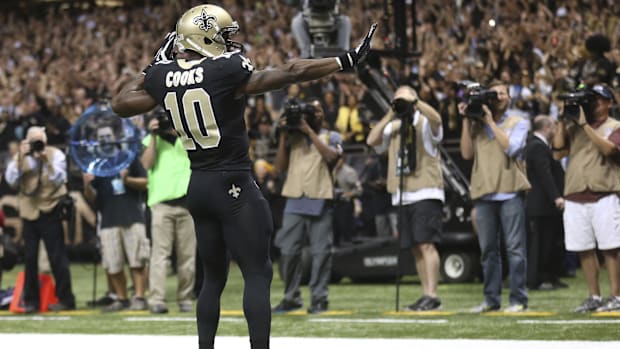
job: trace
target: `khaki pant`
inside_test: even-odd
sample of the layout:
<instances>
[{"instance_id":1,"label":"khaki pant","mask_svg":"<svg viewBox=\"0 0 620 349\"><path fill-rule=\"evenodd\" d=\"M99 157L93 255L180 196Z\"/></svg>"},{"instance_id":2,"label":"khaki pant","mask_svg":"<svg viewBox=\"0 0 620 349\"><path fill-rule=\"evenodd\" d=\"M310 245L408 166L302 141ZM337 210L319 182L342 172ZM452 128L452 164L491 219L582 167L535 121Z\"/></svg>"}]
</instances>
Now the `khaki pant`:
<instances>
[{"instance_id":1,"label":"khaki pant","mask_svg":"<svg viewBox=\"0 0 620 349\"><path fill-rule=\"evenodd\" d=\"M156 204L151 207L152 223L152 245L149 274L150 294L149 302L151 306L165 302L167 268L173 247L176 251L178 284L177 287L177 304L191 304L195 277L196 240L193 220L188 210L183 207L164 204Z\"/></svg>"}]
</instances>

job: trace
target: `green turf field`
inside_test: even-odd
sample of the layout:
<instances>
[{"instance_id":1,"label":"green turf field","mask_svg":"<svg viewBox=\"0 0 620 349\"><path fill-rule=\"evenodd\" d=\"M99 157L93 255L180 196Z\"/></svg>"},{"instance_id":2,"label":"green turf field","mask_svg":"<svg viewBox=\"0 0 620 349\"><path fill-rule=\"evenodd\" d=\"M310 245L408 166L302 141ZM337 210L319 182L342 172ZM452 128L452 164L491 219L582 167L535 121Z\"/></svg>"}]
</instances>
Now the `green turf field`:
<instances>
[{"instance_id":1,"label":"green turf field","mask_svg":"<svg viewBox=\"0 0 620 349\"><path fill-rule=\"evenodd\" d=\"M274 315L272 321L272 336L332 337L383 338L475 338L498 339L585 340L620 340L620 313L598 314L576 314L571 311L587 296L587 290L582 276L578 271L577 278L562 279L571 287L563 290L530 292L530 308L528 312L511 316L500 312L483 315L468 314L468 310L482 300L482 287L481 283L459 284L441 284L439 290L444 306L441 312L422 314L395 312L395 286L391 284L350 284L346 279L340 284L330 285L330 312L320 315L306 315L304 311L286 315ZM93 284L93 265L73 264L72 269L73 285L79 308L76 312L45 313L35 317L14 314L0 310L0 333L62 333L196 335L193 314L179 313L174 301L175 279L171 276L168 281L169 314L155 316L147 312L123 312L105 315L98 309L86 308L86 302L92 298ZM222 300L222 316L218 335L247 336L247 328L241 313L242 281L237 267L233 266ZM412 302L419 296L420 286L412 276L401 285L401 306ZM282 294L282 283L277 276L273 280L271 301L274 305L278 303ZM14 282L17 272L24 269L20 264L12 271L4 274L2 286L6 288ZM98 296L103 294L105 282L103 273L100 267L97 272ZM601 276L603 295L608 293L606 272L602 271ZM304 299L308 303L308 287L302 287Z\"/></svg>"}]
</instances>

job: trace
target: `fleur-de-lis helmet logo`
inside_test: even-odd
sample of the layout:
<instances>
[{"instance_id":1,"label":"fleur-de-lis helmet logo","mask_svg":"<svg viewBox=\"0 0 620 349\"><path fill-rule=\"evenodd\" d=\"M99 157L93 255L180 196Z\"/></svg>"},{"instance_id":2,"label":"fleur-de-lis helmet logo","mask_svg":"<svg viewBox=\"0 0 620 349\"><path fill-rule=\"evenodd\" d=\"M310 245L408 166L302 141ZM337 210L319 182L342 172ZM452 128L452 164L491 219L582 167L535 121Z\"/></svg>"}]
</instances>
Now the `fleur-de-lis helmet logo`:
<instances>
[{"instance_id":1,"label":"fleur-de-lis helmet logo","mask_svg":"<svg viewBox=\"0 0 620 349\"><path fill-rule=\"evenodd\" d=\"M201 14L193 19L193 23L198 26L200 30L208 31L213 28L217 26L217 19L214 15L208 14L204 8L201 12Z\"/></svg>"}]
</instances>

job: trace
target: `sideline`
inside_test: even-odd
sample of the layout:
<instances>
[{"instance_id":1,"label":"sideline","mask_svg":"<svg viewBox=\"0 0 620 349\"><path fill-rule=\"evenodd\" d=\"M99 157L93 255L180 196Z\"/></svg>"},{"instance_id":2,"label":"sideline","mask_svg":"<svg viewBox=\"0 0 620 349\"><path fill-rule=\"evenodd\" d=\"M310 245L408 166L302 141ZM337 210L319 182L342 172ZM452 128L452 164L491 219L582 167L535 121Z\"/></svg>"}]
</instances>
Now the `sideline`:
<instances>
[{"instance_id":1,"label":"sideline","mask_svg":"<svg viewBox=\"0 0 620 349\"><path fill-rule=\"evenodd\" d=\"M379 348L402 349L420 348L431 349L468 349L472 348L481 349L523 349L527 348L548 349L579 349L586 348L609 349L616 349L620 347L620 341L609 342L591 341L535 341L499 340L474 340L468 339L458 340L393 339L310 338L276 337L271 340L271 349L314 349L318 348L327 349L353 348L358 349L375 349ZM92 335L70 334L0 334L0 341L3 347L11 347L34 348L41 347L71 349L83 349L86 345L89 349L134 348L166 349L173 348L198 348L197 337L193 336L126 335ZM249 340L245 337L216 337L215 347L219 349L249 349Z\"/></svg>"}]
</instances>

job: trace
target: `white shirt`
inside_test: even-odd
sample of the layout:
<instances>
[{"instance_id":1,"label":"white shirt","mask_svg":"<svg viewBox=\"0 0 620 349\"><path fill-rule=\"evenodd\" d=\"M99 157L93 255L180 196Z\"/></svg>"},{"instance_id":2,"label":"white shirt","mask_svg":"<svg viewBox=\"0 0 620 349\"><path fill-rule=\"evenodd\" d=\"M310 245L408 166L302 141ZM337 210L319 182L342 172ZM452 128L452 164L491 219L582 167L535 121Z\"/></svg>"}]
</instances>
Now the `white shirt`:
<instances>
[{"instance_id":1,"label":"white shirt","mask_svg":"<svg viewBox=\"0 0 620 349\"><path fill-rule=\"evenodd\" d=\"M443 126L439 127L437 135L433 134L432 128L427 118L422 119L422 142L424 149L430 156L435 157L439 156L438 144L443 140ZM403 205L412 204L422 200L435 199L445 202L445 194L443 188L425 188L411 192L403 192L402 199ZM385 126L383 133L383 141L381 145L376 148L377 152L382 153L389 149L392 133L392 121ZM400 190L398 187L396 192L392 194L392 205L395 206L399 205L400 199ZM413 125L417 124L421 114L417 109L412 120Z\"/></svg>"},{"instance_id":2,"label":"white shirt","mask_svg":"<svg viewBox=\"0 0 620 349\"><path fill-rule=\"evenodd\" d=\"M49 159L48 163L53 167L55 173L51 174L47 166L42 166L42 175L47 176L51 182L58 186L66 182L67 178L66 167L66 155L61 151L55 151L52 159ZM17 162L13 158L8 164L5 174L5 179L10 186L14 188L16 187L21 176L21 172L17 165ZM36 170L38 165L37 160L30 156L25 156L24 160L31 170Z\"/></svg>"}]
</instances>

